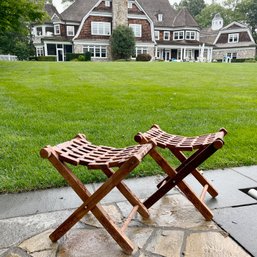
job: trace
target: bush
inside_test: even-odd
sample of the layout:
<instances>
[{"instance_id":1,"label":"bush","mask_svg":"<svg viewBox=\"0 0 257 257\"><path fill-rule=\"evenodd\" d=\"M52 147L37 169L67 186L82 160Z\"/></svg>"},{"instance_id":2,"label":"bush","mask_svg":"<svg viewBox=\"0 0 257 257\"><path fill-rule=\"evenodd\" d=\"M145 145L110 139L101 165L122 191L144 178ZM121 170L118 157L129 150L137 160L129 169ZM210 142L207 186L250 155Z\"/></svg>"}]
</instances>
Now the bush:
<instances>
[{"instance_id":1,"label":"bush","mask_svg":"<svg viewBox=\"0 0 257 257\"><path fill-rule=\"evenodd\" d=\"M85 61L85 56L83 55L79 55L78 60L79 61Z\"/></svg>"},{"instance_id":2,"label":"bush","mask_svg":"<svg viewBox=\"0 0 257 257\"><path fill-rule=\"evenodd\" d=\"M79 61L91 61L91 53L89 52L85 52L87 53L66 53L66 61L71 61L75 59L79 60ZM84 58L84 60L82 60L82 58ZM81 58L81 60L79 59L80 58ZM82 57L80 57L81 55Z\"/></svg>"},{"instance_id":3,"label":"bush","mask_svg":"<svg viewBox=\"0 0 257 257\"><path fill-rule=\"evenodd\" d=\"M134 34L132 30L132 29L127 26L118 26L117 28L113 30L112 35L110 39L110 43L111 47L112 57L114 60L121 59L130 59L130 58L133 54L135 50L135 41Z\"/></svg>"},{"instance_id":4,"label":"bush","mask_svg":"<svg viewBox=\"0 0 257 257\"><path fill-rule=\"evenodd\" d=\"M51 62L52 61L56 61L56 57L54 56L38 56L37 59L39 61L50 61Z\"/></svg>"},{"instance_id":5,"label":"bush","mask_svg":"<svg viewBox=\"0 0 257 257\"><path fill-rule=\"evenodd\" d=\"M152 57L150 56L152 55L146 54L139 54L138 56L137 54L136 61L150 61Z\"/></svg>"}]
</instances>

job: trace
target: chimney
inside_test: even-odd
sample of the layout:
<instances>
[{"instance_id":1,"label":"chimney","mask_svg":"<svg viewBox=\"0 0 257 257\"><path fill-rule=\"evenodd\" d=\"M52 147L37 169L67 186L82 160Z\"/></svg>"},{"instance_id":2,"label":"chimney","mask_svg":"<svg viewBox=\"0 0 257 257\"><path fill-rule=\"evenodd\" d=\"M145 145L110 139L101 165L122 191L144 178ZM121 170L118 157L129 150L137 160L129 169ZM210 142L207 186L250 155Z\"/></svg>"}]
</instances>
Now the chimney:
<instances>
[{"instance_id":1,"label":"chimney","mask_svg":"<svg viewBox=\"0 0 257 257\"><path fill-rule=\"evenodd\" d=\"M120 25L124 25L127 26L128 24L128 0L112 0L112 7L113 29Z\"/></svg>"}]
</instances>

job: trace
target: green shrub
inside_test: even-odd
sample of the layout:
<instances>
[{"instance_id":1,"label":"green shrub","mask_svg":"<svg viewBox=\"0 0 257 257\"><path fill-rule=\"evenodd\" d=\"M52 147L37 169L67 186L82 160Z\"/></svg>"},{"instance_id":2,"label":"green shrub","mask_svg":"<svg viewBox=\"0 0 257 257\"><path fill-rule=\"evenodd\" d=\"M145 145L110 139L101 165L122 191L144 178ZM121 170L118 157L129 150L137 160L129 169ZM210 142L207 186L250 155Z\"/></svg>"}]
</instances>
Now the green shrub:
<instances>
[{"instance_id":1,"label":"green shrub","mask_svg":"<svg viewBox=\"0 0 257 257\"><path fill-rule=\"evenodd\" d=\"M37 59L39 61L50 61L51 62L52 61L56 61L56 57L54 56L38 56Z\"/></svg>"},{"instance_id":2,"label":"green shrub","mask_svg":"<svg viewBox=\"0 0 257 257\"><path fill-rule=\"evenodd\" d=\"M152 57L150 56L152 55L146 54L139 54L138 56L137 54L136 61L150 61Z\"/></svg>"},{"instance_id":3,"label":"green shrub","mask_svg":"<svg viewBox=\"0 0 257 257\"><path fill-rule=\"evenodd\" d=\"M79 60L80 61L91 61L91 54L90 52L87 52L83 53L66 53L66 61L71 61L75 59ZM83 57L80 57L81 56Z\"/></svg>"},{"instance_id":4,"label":"green shrub","mask_svg":"<svg viewBox=\"0 0 257 257\"><path fill-rule=\"evenodd\" d=\"M110 40L111 49L112 57L114 60L121 59L128 59L132 56L135 51L135 41L134 34L132 30L132 29L127 26L120 25L115 29L113 31Z\"/></svg>"},{"instance_id":5,"label":"green shrub","mask_svg":"<svg viewBox=\"0 0 257 257\"><path fill-rule=\"evenodd\" d=\"M79 61L85 61L85 56L83 55L79 55L78 60Z\"/></svg>"},{"instance_id":6,"label":"green shrub","mask_svg":"<svg viewBox=\"0 0 257 257\"><path fill-rule=\"evenodd\" d=\"M84 57L85 55L85 61L91 61L91 52L85 52Z\"/></svg>"}]
</instances>

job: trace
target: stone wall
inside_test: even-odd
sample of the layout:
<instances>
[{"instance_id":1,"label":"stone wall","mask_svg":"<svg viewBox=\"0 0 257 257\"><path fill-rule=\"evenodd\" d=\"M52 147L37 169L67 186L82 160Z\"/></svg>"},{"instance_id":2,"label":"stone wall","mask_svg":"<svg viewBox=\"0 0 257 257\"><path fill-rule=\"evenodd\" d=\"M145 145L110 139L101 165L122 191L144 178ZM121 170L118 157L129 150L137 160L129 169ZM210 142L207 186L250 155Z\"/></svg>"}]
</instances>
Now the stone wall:
<instances>
[{"instance_id":1,"label":"stone wall","mask_svg":"<svg viewBox=\"0 0 257 257\"><path fill-rule=\"evenodd\" d=\"M113 17L113 29L120 25L123 25L127 26L128 24L128 0L114 0L112 1Z\"/></svg>"},{"instance_id":2,"label":"stone wall","mask_svg":"<svg viewBox=\"0 0 257 257\"><path fill-rule=\"evenodd\" d=\"M245 49L244 48L240 49L239 48L237 49L214 49L213 52L213 60L217 60L222 59L228 54L226 53L237 53L237 59L244 59L255 58L256 54L256 49L257 48L254 47Z\"/></svg>"}]
</instances>

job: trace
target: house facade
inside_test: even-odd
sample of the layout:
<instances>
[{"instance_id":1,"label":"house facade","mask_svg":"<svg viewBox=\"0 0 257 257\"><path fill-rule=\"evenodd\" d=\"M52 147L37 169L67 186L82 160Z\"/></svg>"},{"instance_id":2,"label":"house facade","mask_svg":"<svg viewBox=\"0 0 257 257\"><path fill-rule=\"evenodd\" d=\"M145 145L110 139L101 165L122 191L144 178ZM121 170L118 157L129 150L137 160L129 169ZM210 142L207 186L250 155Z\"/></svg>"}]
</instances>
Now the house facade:
<instances>
[{"instance_id":1,"label":"house facade","mask_svg":"<svg viewBox=\"0 0 257 257\"><path fill-rule=\"evenodd\" d=\"M212 60L213 45L201 42L200 37L200 29L198 25L187 9L183 9L177 12L173 9L168 0L86 0L77 0L60 14L52 4L48 3L44 6L51 19L42 25L36 25L33 27L34 43L37 56L56 56L57 61L64 61L66 53L76 53L91 52L92 60L107 60L111 59L110 47L109 42L112 32L118 25L125 25L131 27L135 35L136 49L134 57L142 53L147 53L151 55L153 59L185 61L195 61L202 58L208 61Z\"/></svg>"},{"instance_id":2,"label":"house facade","mask_svg":"<svg viewBox=\"0 0 257 257\"><path fill-rule=\"evenodd\" d=\"M201 40L209 44L213 44L213 60L231 61L233 59L252 59L256 57L256 44L252 36L251 30L247 25L237 22L233 22L223 28L223 21L222 17L217 13L212 20L212 27L201 31Z\"/></svg>"}]
</instances>

